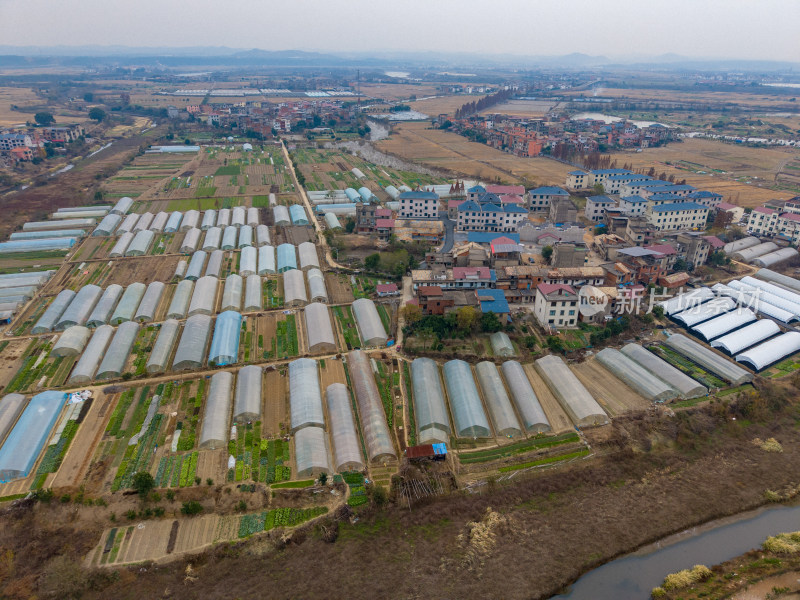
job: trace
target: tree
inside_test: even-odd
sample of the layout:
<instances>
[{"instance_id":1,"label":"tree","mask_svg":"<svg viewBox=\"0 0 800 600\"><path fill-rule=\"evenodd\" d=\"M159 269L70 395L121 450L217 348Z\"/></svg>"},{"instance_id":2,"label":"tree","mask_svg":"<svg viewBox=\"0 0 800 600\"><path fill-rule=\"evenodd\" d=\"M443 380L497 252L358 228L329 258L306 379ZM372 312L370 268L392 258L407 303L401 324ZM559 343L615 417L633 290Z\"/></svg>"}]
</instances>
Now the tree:
<instances>
[{"instance_id":1,"label":"tree","mask_svg":"<svg viewBox=\"0 0 800 600\"><path fill-rule=\"evenodd\" d=\"M355 220L351 219L345 223L345 227L344 228L346 233L353 233L355 229L356 225L356 224Z\"/></svg>"},{"instance_id":2,"label":"tree","mask_svg":"<svg viewBox=\"0 0 800 600\"><path fill-rule=\"evenodd\" d=\"M135 474L132 481L132 488L139 494L140 498L145 499L153 489L155 486L155 481L152 475L148 472L144 471L140 471Z\"/></svg>"},{"instance_id":3,"label":"tree","mask_svg":"<svg viewBox=\"0 0 800 600\"><path fill-rule=\"evenodd\" d=\"M603 185L599 183L596 183L593 187L593 191L598 195L603 195L605 194L605 190Z\"/></svg>"},{"instance_id":4,"label":"tree","mask_svg":"<svg viewBox=\"0 0 800 600\"><path fill-rule=\"evenodd\" d=\"M673 266L673 270L676 271L685 271L687 270L689 265L686 260L682 258L677 258Z\"/></svg>"},{"instance_id":5,"label":"tree","mask_svg":"<svg viewBox=\"0 0 800 600\"><path fill-rule=\"evenodd\" d=\"M422 317L422 313L421 309L418 305L414 304L407 304L401 309L401 313L406 324L411 325L419 321Z\"/></svg>"},{"instance_id":6,"label":"tree","mask_svg":"<svg viewBox=\"0 0 800 600\"><path fill-rule=\"evenodd\" d=\"M446 120L440 125L441 129L448 129L452 127L454 125L453 124L450 120Z\"/></svg>"},{"instance_id":7,"label":"tree","mask_svg":"<svg viewBox=\"0 0 800 600\"><path fill-rule=\"evenodd\" d=\"M564 348L562 340L556 336L548 336L547 340L547 344L549 349L554 352L563 352Z\"/></svg>"},{"instance_id":8,"label":"tree","mask_svg":"<svg viewBox=\"0 0 800 600\"><path fill-rule=\"evenodd\" d=\"M471 306L466 306L459 308L456 312L456 320L458 328L465 333L472 331L478 321L478 315L476 310Z\"/></svg>"},{"instance_id":9,"label":"tree","mask_svg":"<svg viewBox=\"0 0 800 600\"><path fill-rule=\"evenodd\" d=\"M92 92L88 92L83 95L84 101L85 101L90 103L94 101L94 94Z\"/></svg>"},{"instance_id":10,"label":"tree","mask_svg":"<svg viewBox=\"0 0 800 600\"><path fill-rule=\"evenodd\" d=\"M203 507L198 501L192 500L183 503L181 509L181 513L185 515L190 516L196 515L203 511Z\"/></svg>"},{"instance_id":11,"label":"tree","mask_svg":"<svg viewBox=\"0 0 800 600\"><path fill-rule=\"evenodd\" d=\"M496 313L492 312L486 312L481 315L480 320L480 330L487 333L493 333L498 331L503 327Z\"/></svg>"},{"instance_id":12,"label":"tree","mask_svg":"<svg viewBox=\"0 0 800 600\"><path fill-rule=\"evenodd\" d=\"M89 118L98 122L98 123L102 121L106 118L106 112L102 109L98 107L93 107L88 114Z\"/></svg>"},{"instance_id":13,"label":"tree","mask_svg":"<svg viewBox=\"0 0 800 600\"><path fill-rule=\"evenodd\" d=\"M553 248L551 245L547 245L542 248L542 256L545 261L549 263L553 253Z\"/></svg>"},{"instance_id":14,"label":"tree","mask_svg":"<svg viewBox=\"0 0 800 600\"><path fill-rule=\"evenodd\" d=\"M327 482L328 477L326 473L322 472L319 477L319 484L324 486Z\"/></svg>"},{"instance_id":15,"label":"tree","mask_svg":"<svg viewBox=\"0 0 800 600\"><path fill-rule=\"evenodd\" d=\"M364 261L365 267L367 270L374 271L379 267L381 260L380 254L375 253L366 257Z\"/></svg>"},{"instance_id":16,"label":"tree","mask_svg":"<svg viewBox=\"0 0 800 600\"><path fill-rule=\"evenodd\" d=\"M38 112L34 115L34 119L36 123L42 126L47 126L55 123L55 119L51 113L47 112Z\"/></svg>"},{"instance_id":17,"label":"tree","mask_svg":"<svg viewBox=\"0 0 800 600\"><path fill-rule=\"evenodd\" d=\"M747 234L743 231L741 227L734 226L728 229L725 235L727 241L732 242L730 241L735 241L741 239Z\"/></svg>"}]
</instances>

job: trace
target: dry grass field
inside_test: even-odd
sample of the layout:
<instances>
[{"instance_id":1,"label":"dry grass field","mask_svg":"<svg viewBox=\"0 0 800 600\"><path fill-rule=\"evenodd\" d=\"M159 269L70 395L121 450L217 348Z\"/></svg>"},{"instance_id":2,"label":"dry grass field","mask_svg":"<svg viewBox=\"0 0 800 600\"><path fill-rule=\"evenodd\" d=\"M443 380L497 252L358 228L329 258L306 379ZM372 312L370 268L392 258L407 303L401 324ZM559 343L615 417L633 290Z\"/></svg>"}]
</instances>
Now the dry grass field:
<instances>
[{"instance_id":1,"label":"dry grass field","mask_svg":"<svg viewBox=\"0 0 800 600\"><path fill-rule=\"evenodd\" d=\"M27 104L37 104L41 101L31 89L27 88L22 88L2 87L0 90L0 126L6 126L22 124L29 120L32 121L34 116L35 111L27 112L21 112L11 109L11 105L25 106Z\"/></svg>"},{"instance_id":2,"label":"dry grass field","mask_svg":"<svg viewBox=\"0 0 800 600\"><path fill-rule=\"evenodd\" d=\"M650 89L604 88L599 96L621 99L644 100L654 100L684 102L729 103L733 103L745 106L781 106L787 104L789 98L771 94L721 91L687 92L682 90ZM592 95L586 91L563 92L564 97L576 97Z\"/></svg>"},{"instance_id":3,"label":"dry grass field","mask_svg":"<svg viewBox=\"0 0 800 600\"><path fill-rule=\"evenodd\" d=\"M413 102L409 104L414 110L436 117L440 114L454 114L456 110L466 103L479 100L485 96L477 95L471 96L461 95L455 96L440 96L432 98L427 98Z\"/></svg>"},{"instance_id":4,"label":"dry grass field","mask_svg":"<svg viewBox=\"0 0 800 600\"><path fill-rule=\"evenodd\" d=\"M397 84L386 83L377 83L373 84L361 84L361 92L367 96L384 99L389 101L404 100L414 96L418 98L434 95L438 93L437 87L434 85Z\"/></svg>"},{"instance_id":5,"label":"dry grass field","mask_svg":"<svg viewBox=\"0 0 800 600\"><path fill-rule=\"evenodd\" d=\"M555 101L526 100L511 100L482 111L482 114L502 114L521 117L540 117L544 116L554 107L559 103Z\"/></svg>"},{"instance_id":6,"label":"dry grass field","mask_svg":"<svg viewBox=\"0 0 800 600\"><path fill-rule=\"evenodd\" d=\"M572 430L574 426L566 413L545 382L537 372L532 364L528 364L523 367L531 383L533 389L552 427L552 433L557 434Z\"/></svg>"},{"instance_id":7,"label":"dry grass field","mask_svg":"<svg viewBox=\"0 0 800 600\"><path fill-rule=\"evenodd\" d=\"M573 365L572 370L587 389L609 415L615 416L628 412L647 409L650 405L648 401L614 376L592 358L579 364Z\"/></svg>"},{"instance_id":8,"label":"dry grass field","mask_svg":"<svg viewBox=\"0 0 800 600\"><path fill-rule=\"evenodd\" d=\"M378 143L378 148L383 151L420 164L450 171L460 176L476 178L489 182L522 182L528 187L539 185L563 185L568 171L574 168L545 158L521 158L466 139L454 133L437 129L428 129L428 123L404 123L397 126L393 135Z\"/></svg>"}]
</instances>

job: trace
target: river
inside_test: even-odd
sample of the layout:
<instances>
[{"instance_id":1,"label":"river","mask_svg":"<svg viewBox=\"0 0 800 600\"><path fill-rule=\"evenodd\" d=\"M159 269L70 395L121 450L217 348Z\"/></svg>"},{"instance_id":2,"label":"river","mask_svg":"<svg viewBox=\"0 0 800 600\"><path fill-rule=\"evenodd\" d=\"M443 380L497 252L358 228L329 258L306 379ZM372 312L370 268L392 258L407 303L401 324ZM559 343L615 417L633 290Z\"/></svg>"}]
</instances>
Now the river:
<instances>
[{"instance_id":1,"label":"river","mask_svg":"<svg viewBox=\"0 0 800 600\"><path fill-rule=\"evenodd\" d=\"M590 600L606 599L623 600L647 600L650 596L650 590L662 584L665 575L700 564L710 566L727 561L758 547L769 536L784 532L800 531L800 506L776 506L751 511L709 523L666 538L590 571L577 580L565 594L555 596L551 599Z\"/></svg>"},{"instance_id":2,"label":"river","mask_svg":"<svg viewBox=\"0 0 800 600\"><path fill-rule=\"evenodd\" d=\"M603 121L608 124L621 121L623 120L623 118L594 112L584 112L572 116L570 120L578 120L589 119ZM629 121L641 129L656 124L666 127L670 127L662 123L658 123L653 121L633 120Z\"/></svg>"}]
</instances>

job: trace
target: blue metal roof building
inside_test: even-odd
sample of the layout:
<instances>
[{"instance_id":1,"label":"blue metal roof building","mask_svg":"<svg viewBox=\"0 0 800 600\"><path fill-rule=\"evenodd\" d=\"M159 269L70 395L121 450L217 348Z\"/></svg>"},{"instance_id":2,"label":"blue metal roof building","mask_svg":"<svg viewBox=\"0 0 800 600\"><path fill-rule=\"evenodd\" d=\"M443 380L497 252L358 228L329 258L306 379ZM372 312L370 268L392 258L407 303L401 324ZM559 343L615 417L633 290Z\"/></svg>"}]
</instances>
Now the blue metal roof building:
<instances>
[{"instance_id":1,"label":"blue metal roof building","mask_svg":"<svg viewBox=\"0 0 800 600\"><path fill-rule=\"evenodd\" d=\"M520 243L520 237L519 233L501 232L468 232L466 241L481 244L489 244L494 240L501 237L506 237L514 241L514 243Z\"/></svg>"},{"instance_id":2,"label":"blue metal roof building","mask_svg":"<svg viewBox=\"0 0 800 600\"><path fill-rule=\"evenodd\" d=\"M499 315L504 314L508 314L510 310L504 291L496 289L481 289L478 293L482 313L494 312Z\"/></svg>"}]
</instances>

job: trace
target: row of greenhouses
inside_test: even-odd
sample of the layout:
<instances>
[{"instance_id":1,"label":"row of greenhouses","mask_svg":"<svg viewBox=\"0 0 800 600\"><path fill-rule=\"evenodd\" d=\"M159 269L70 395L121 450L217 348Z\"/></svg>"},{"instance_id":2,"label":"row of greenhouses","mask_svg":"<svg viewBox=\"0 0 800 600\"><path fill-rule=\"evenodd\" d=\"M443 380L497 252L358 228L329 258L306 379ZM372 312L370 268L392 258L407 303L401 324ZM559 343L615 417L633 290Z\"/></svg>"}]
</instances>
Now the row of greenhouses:
<instances>
[{"instance_id":1,"label":"row of greenhouses","mask_svg":"<svg viewBox=\"0 0 800 600\"><path fill-rule=\"evenodd\" d=\"M274 224L277 226L290 226L288 225L302 226L309 225L309 220L303 205L295 204L288 207L281 205L277 205L272 208Z\"/></svg>"},{"instance_id":2,"label":"row of greenhouses","mask_svg":"<svg viewBox=\"0 0 800 600\"><path fill-rule=\"evenodd\" d=\"M16 314L20 307L24 305L35 295L39 288L45 284L56 271L53 270L22 273L13 273L0 275L0 322L10 321L12 317Z\"/></svg>"},{"instance_id":3,"label":"row of greenhouses","mask_svg":"<svg viewBox=\"0 0 800 600\"><path fill-rule=\"evenodd\" d=\"M92 236L114 236L145 231L156 233L186 233L193 229L205 231L215 228L222 230L232 227L236 228L249 227L251 232L260 225L260 217L258 208L236 207L232 209L209 210L202 213L196 210L150 213L120 213L113 210L101 218L92 232ZM58 221L61 225L58 229L64 228L67 224L78 227L90 227L95 226L97 215L93 214L91 219L62 219ZM28 229L33 230L43 228L42 223L33 223Z\"/></svg>"}]
</instances>

